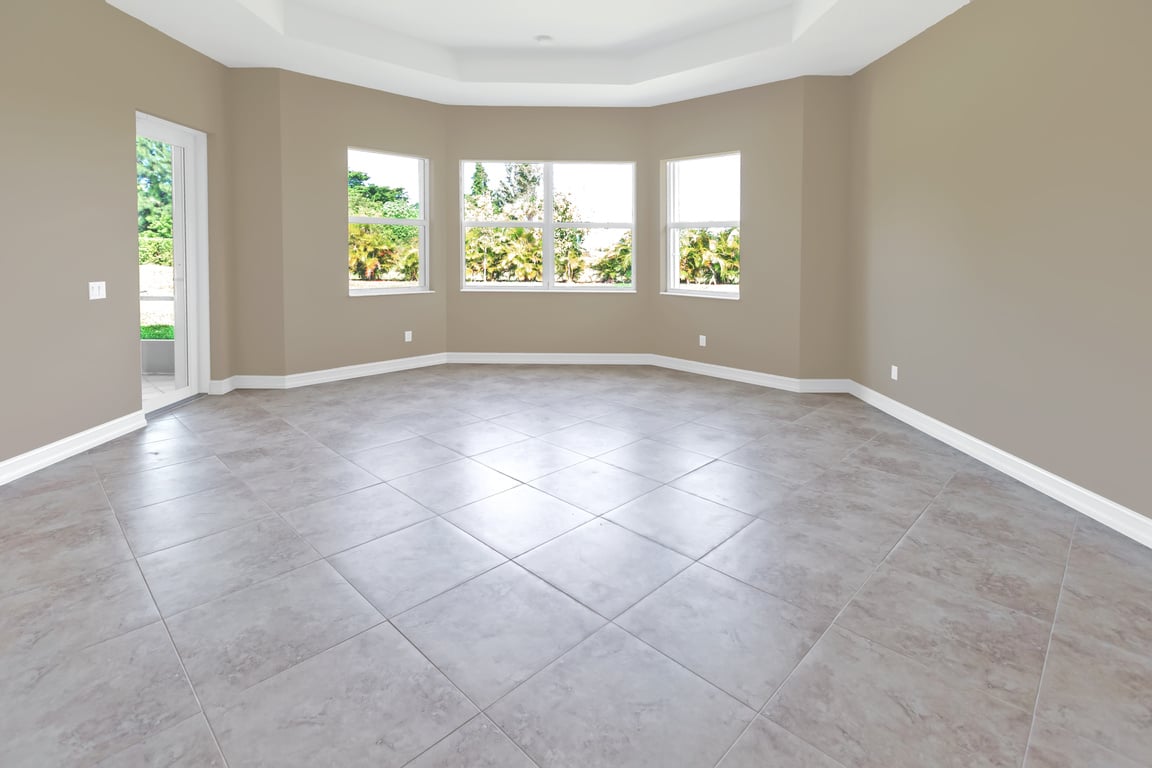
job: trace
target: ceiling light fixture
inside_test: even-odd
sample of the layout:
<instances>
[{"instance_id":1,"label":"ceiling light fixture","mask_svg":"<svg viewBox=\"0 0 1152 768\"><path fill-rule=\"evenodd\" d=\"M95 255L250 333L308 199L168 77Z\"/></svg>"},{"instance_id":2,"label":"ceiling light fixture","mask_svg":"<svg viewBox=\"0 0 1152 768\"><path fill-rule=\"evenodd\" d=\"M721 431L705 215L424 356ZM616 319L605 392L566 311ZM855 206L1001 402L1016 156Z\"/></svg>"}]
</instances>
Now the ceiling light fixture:
<instances>
[{"instance_id":1,"label":"ceiling light fixture","mask_svg":"<svg viewBox=\"0 0 1152 768\"><path fill-rule=\"evenodd\" d=\"M534 37L536 43L541 46L551 46L555 42L553 37L545 34L541 34Z\"/></svg>"}]
</instances>

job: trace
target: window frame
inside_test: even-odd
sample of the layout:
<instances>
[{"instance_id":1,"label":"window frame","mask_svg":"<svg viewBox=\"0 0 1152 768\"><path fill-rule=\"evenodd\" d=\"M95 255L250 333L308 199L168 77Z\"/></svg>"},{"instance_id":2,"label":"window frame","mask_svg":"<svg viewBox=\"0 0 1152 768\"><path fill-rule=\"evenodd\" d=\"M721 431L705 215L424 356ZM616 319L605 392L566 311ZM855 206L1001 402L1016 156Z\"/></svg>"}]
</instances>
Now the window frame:
<instances>
[{"instance_id":1,"label":"window frame","mask_svg":"<svg viewBox=\"0 0 1152 768\"><path fill-rule=\"evenodd\" d=\"M741 228L743 201L743 189L738 189L741 211L741 218L736 220L676 221L673 217L675 198L673 183L672 165L677 162L734 156L738 158L741 188L743 183L743 171L742 154L739 149L665 159L662 168L663 225L662 230L662 294L668 295L738 301L741 293L739 284L712 287L686 286L679 282L680 263L679 236L673 237L673 233L686 229L729 228Z\"/></svg>"},{"instance_id":2,"label":"window frame","mask_svg":"<svg viewBox=\"0 0 1152 768\"><path fill-rule=\"evenodd\" d=\"M412 226L418 228L419 276L418 285L391 285L381 282L370 287L354 290L350 284L347 290L350 298L399 294L432 293L429 270L429 258L430 216L429 207L430 159L420 156L350 145L347 150L388 156L418 161L420 191L418 204L421 216L417 219L402 219L386 217L358 216L348 215L346 224L374 224L398 226ZM349 260L346 246L345 251L345 264ZM346 282L352 282L346 278Z\"/></svg>"},{"instance_id":3,"label":"window frame","mask_svg":"<svg viewBox=\"0 0 1152 768\"><path fill-rule=\"evenodd\" d=\"M636 222L637 162L632 160L489 160L461 159L459 164L460 256L460 276L461 292L555 292L579 294L600 293L620 294L637 293ZM555 222L554 217L554 166L566 164L589 165L629 165L632 173L631 222ZM464 166L469 163L526 164L542 166L541 193L544 203L543 218L533 221L488 221L468 220L466 202L467 188L464 176ZM577 229L628 229L632 234L631 283L617 285L556 283L555 278L555 230L564 228ZM540 229L542 233L542 266L540 283L480 283L467 281L466 233L469 228L517 228Z\"/></svg>"}]
</instances>

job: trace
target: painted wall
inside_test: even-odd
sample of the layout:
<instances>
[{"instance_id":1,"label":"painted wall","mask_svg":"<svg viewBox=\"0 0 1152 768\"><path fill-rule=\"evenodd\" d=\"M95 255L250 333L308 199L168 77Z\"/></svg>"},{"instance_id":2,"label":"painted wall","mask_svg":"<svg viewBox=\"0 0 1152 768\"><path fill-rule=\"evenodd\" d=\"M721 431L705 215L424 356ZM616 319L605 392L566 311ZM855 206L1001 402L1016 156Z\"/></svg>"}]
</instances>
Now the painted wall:
<instances>
[{"instance_id":1,"label":"painted wall","mask_svg":"<svg viewBox=\"0 0 1152 768\"><path fill-rule=\"evenodd\" d=\"M138 287L135 185L135 112L139 110L202 130L209 136L213 373L228 375L230 359L230 296L227 275L231 217L227 179L230 151L224 135L226 69L96 0L5 0L0 6L0 336L0 461L140 409ZM87 282L106 280L108 299L92 302L87 299Z\"/></svg>"},{"instance_id":2,"label":"painted wall","mask_svg":"<svg viewBox=\"0 0 1152 768\"><path fill-rule=\"evenodd\" d=\"M1152 488L1146 481L1152 411L1146 392L1152 376L1152 226L1152 100L1150 96L1152 5L1145 0L979 0L854 77L852 224L854 379L1137 511L1152 515ZM900 365L900 382L889 380L889 365Z\"/></svg>"}]
</instances>

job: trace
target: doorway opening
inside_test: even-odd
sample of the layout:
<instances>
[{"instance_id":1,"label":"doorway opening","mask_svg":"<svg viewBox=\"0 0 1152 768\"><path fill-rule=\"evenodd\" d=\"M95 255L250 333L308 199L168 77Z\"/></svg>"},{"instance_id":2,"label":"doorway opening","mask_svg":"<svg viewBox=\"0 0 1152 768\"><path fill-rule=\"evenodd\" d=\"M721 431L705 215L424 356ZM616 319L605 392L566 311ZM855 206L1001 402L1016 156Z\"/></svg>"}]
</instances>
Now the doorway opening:
<instances>
[{"instance_id":1,"label":"doorway opening","mask_svg":"<svg viewBox=\"0 0 1152 768\"><path fill-rule=\"evenodd\" d=\"M206 138L203 133L138 112L136 128L138 248L140 295L140 382L143 411L150 413L208 390L209 369L207 312Z\"/></svg>"}]
</instances>

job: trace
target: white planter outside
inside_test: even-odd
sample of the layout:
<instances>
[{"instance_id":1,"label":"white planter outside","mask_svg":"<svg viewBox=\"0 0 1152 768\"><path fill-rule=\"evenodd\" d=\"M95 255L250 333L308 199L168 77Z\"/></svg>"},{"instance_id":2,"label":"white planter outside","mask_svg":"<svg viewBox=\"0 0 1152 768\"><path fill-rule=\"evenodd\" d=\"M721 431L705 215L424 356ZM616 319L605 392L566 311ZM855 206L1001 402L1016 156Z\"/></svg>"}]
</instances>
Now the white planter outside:
<instances>
[{"instance_id":1,"label":"white planter outside","mask_svg":"<svg viewBox=\"0 0 1152 768\"><path fill-rule=\"evenodd\" d=\"M173 375L175 371L175 340L141 340L141 371L145 374L162 374Z\"/></svg>"}]
</instances>

